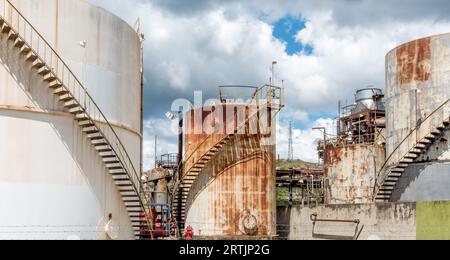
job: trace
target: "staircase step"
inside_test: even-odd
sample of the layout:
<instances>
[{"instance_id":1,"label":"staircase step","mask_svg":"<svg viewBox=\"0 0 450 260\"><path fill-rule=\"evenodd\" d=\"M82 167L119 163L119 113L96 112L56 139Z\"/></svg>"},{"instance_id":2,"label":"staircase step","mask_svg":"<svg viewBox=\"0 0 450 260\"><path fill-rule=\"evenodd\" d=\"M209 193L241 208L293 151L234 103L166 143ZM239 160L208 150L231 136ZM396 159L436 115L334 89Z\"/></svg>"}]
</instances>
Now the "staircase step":
<instances>
[{"instance_id":1,"label":"staircase step","mask_svg":"<svg viewBox=\"0 0 450 260\"><path fill-rule=\"evenodd\" d=\"M427 144L424 144L419 142L415 147L415 148L423 150L427 148Z\"/></svg>"},{"instance_id":2,"label":"staircase step","mask_svg":"<svg viewBox=\"0 0 450 260\"><path fill-rule=\"evenodd\" d=\"M65 102L69 101L74 100L74 97L70 94L66 94L61 96L60 95L59 100Z\"/></svg>"},{"instance_id":3,"label":"staircase step","mask_svg":"<svg viewBox=\"0 0 450 260\"><path fill-rule=\"evenodd\" d=\"M400 163L403 164L409 164L414 162L414 160L413 159L405 158L401 160Z\"/></svg>"},{"instance_id":4,"label":"staircase step","mask_svg":"<svg viewBox=\"0 0 450 260\"><path fill-rule=\"evenodd\" d=\"M431 134L435 136L439 136L443 133L437 129L432 131L431 130Z\"/></svg>"},{"instance_id":5,"label":"staircase step","mask_svg":"<svg viewBox=\"0 0 450 260\"><path fill-rule=\"evenodd\" d=\"M139 213L143 214L145 212L142 210L128 210L129 213Z\"/></svg>"},{"instance_id":6,"label":"staircase step","mask_svg":"<svg viewBox=\"0 0 450 260\"><path fill-rule=\"evenodd\" d=\"M104 137L102 135L98 134L96 135L92 135L88 136L89 139L93 141L96 141L104 139Z\"/></svg>"},{"instance_id":7,"label":"staircase step","mask_svg":"<svg viewBox=\"0 0 450 260\"><path fill-rule=\"evenodd\" d=\"M39 60L38 60L34 62L32 66L32 68L36 69L38 70L45 66L45 63ZM39 70L38 72L39 75Z\"/></svg>"},{"instance_id":8,"label":"staircase step","mask_svg":"<svg viewBox=\"0 0 450 260\"><path fill-rule=\"evenodd\" d=\"M401 163L397 165L396 168L406 168L410 165L405 163Z\"/></svg>"},{"instance_id":9,"label":"staircase step","mask_svg":"<svg viewBox=\"0 0 450 260\"><path fill-rule=\"evenodd\" d=\"M425 144L425 145L433 143L428 139L422 139L424 140L420 140L419 143L421 144Z\"/></svg>"},{"instance_id":10,"label":"staircase step","mask_svg":"<svg viewBox=\"0 0 450 260\"><path fill-rule=\"evenodd\" d=\"M132 198L135 199L140 197L137 195L121 195L122 198Z\"/></svg>"},{"instance_id":11,"label":"staircase step","mask_svg":"<svg viewBox=\"0 0 450 260\"><path fill-rule=\"evenodd\" d=\"M118 182L125 181L130 181L130 179L129 178L125 178L121 177L119 178L113 178L113 180Z\"/></svg>"},{"instance_id":12,"label":"staircase step","mask_svg":"<svg viewBox=\"0 0 450 260\"><path fill-rule=\"evenodd\" d=\"M109 144L105 141L101 142L103 141L99 142L92 142L93 145L97 147L105 146L109 146ZM92 132L94 133L98 133L98 131L96 132Z\"/></svg>"},{"instance_id":13,"label":"staircase step","mask_svg":"<svg viewBox=\"0 0 450 260\"><path fill-rule=\"evenodd\" d=\"M98 133L99 132L98 128L94 126L92 127L86 127L88 126L82 128L83 133L84 132L90 134Z\"/></svg>"},{"instance_id":14,"label":"staircase step","mask_svg":"<svg viewBox=\"0 0 450 260\"><path fill-rule=\"evenodd\" d=\"M79 114L75 116L75 120L80 121L90 120L89 116L84 113L85 114Z\"/></svg>"},{"instance_id":15,"label":"staircase step","mask_svg":"<svg viewBox=\"0 0 450 260\"><path fill-rule=\"evenodd\" d=\"M98 152L100 153L105 152L112 152L113 150L109 147L100 147L102 148L98 148L97 151Z\"/></svg>"},{"instance_id":16,"label":"staircase step","mask_svg":"<svg viewBox=\"0 0 450 260\"><path fill-rule=\"evenodd\" d=\"M68 112L74 115L77 115L85 113L85 112L82 107L79 106L74 108L69 109L69 111Z\"/></svg>"},{"instance_id":17,"label":"staircase step","mask_svg":"<svg viewBox=\"0 0 450 260\"><path fill-rule=\"evenodd\" d=\"M393 182L398 182L399 178L400 177L388 177L387 176L386 181Z\"/></svg>"},{"instance_id":18,"label":"staircase step","mask_svg":"<svg viewBox=\"0 0 450 260\"><path fill-rule=\"evenodd\" d=\"M19 34L13 31L10 31L9 35L8 36L8 40L12 40L13 41L17 40L17 39L19 36Z\"/></svg>"},{"instance_id":19,"label":"staircase step","mask_svg":"<svg viewBox=\"0 0 450 260\"><path fill-rule=\"evenodd\" d=\"M122 166L119 164L120 162L121 161L117 162L116 162L112 160L108 161L104 161L104 162L107 166L108 167ZM120 168L118 169L120 169L124 168L122 167Z\"/></svg>"},{"instance_id":20,"label":"staircase step","mask_svg":"<svg viewBox=\"0 0 450 260\"><path fill-rule=\"evenodd\" d=\"M395 187L397 183L397 181L385 181L383 185L383 187Z\"/></svg>"},{"instance_id":21,"label":"staircase step","mask_svg":"<svg viewBox=\"0 0 450 260\"><path fill-rule=\"evenodd\" d=\"M60 96L71 93L64 87L60 87L58 88L54 91L55 96L56 95Z\"/></svg>"},{"instance_id":22,"label":"staircase step","mask_svg":"<svg viewBox=\"0 0 450 260\"><path fill-rule=\"evenodd\" d=\"M9 33L11 30L11 28L8 24L4 23L3 24L1 32L4 33Z\"/></svg>"},{"instance_id":23,"label":"staircase step","mask_svg":"<svg viewBox=\"0 0 450 260\"><path fill-rule=\"evenodd\" d=\"M25 44L25 42L20 38L18 38L15 42L14 47L18 48L22 48Z\"/></svg>"},{"instance_id":24,"label":"staircase step","mask_svg":"<svg viewBox=\"0 0 450 260\"><path fill-rule=\"evenodd\" d=\"M410 153L417 155L423 154L422 153L422 149L412 149Z\"/></svg>"},{"instance_id":25,"label":"staircase step","mask_svg":"<svg viewBox=\"0 0 450 260\"><path fill-rule=\"evenodd\" d=\"M21 47L23 48L21 49L20 54L24 55L28 55L31 51L31 48L27 46L23 46L25 47Z\"/></svg>"},{"instance_id":26,"label":"staircase step","mask_svg":"<svg viewBox=\"0 0 450 260\"><path fill-rule=\"evenodd\" d=\"M27 56L26 61L31 62L35 62L33 61L37 60L38 56L37 55L33 53L29 53Z\"/></svg>"},{"instance_id":27,"label":"staircase step","mask_svg":"<svg viewBox=\"0 0 450 260\"><path fill-rule=\"evenodd\" d=\"M137 194L135 190L133 189L132 185L130 186L125 186L119 187L119 192L123 195L135 195Z\"/></svg>"},{"instance_id":28,"label":"staircase step","mask_svg":"<svg viewBox=\"0 0 450 260\"><path fill-rule=\"evenodd\" d=\"M90 127L94 127L95 125L92 121L88 120L84 120L86 121L82 121L78 122L79 126L84 127L82 128Z\"/></svg>"},{"instance_id":29,"label":"staircase step","mask_svg":"<svg viewBox=\"0 0 450 260\"><path fill-rule=\"evenodd\" d=\"M418 154L412 153L409 154L404 157L408 159L413 159L413 160L418 158L419 157Z\"/></svg>"},{"instance_id":30,"label":"staircase step","mask_svg":"<svg viewBox=\"0 0 450 260\"><path fill-rule=\"evenodd\" d=\"M404 173L400 172L390 172L387 177L396 178L400 178L402 177Z\"/></svg>"},{"instance_id":31,"label":"staircase step","mask_svg":"<svg viewBox=\"0 0 450 260\"><path fill-rule=\"evenodd\" d=\"M431 144L431 140L432 141L436 139L436 136L432 134L428 134L430 135L425 136L425 140L429 140Z\"/></svg>"},{"instance_id":32,"label":"staircase step","mask_svg":"<svg viewBox=\"0 0 450 260\"><path fill-rule=\"evenodd\" d=\"M53 80L57 79L55 75L52 73L49 74L44 76L44 81L48 82L55 81Z\"/></svg>"},{"instance_id":33,"label":"staircase step","mask_svg":"<svg viewBox=\"0 0 450 260\"><path fill-rule=\"evenodd\" d=\"M117 156L113 154L105 154L100 156L103 158L117 158Z\"/></svg>"},{"instance_id":34,"label":"staircase step","mask_svg":"<svg viewBox=\"0 0 450 260\"><path fill-rule=\"evenodd\" d=\"M59 81L55 80L56 81L51 81L53 82L49 83L49 88L54 89L60 88L62 85Z\"/></svg>"},{"instance_id":35,"label":"staircase step","mask_svg":"<svg viewBox=\"0 0 450 260\"><path fill-rule=\"evenodd\" d=\"M51 73L51 71L48 67L44 67L44 65L38 72L38 74L44 76L50 73ZM48 81L52 81L56 79L56 78L55 76L52 80L48 80Z\"/></svg>"},{"instance_id":36,"label":"staircase step","mask_svg":"<svg viewBox=\"0 0 450 260\"><path fill-rule=\"evenodd\" d=\"M76 108L80 106L77 102L78 101L72 100L69 99L69 101L64 103L64 107L68 109L72 109ZM83 110L79 110L80 112Z\"/></svg>"},{"instance_id":37,"label":"staircase step","mask_svg":"<svg viewBox=\"0 0 450 260\"><path fill-rule=\"evenodd\" d=\"M111 158L104 158L103 161L105 163L120 163L120 160L115 156Z\"/></svg>"}]
</instances>

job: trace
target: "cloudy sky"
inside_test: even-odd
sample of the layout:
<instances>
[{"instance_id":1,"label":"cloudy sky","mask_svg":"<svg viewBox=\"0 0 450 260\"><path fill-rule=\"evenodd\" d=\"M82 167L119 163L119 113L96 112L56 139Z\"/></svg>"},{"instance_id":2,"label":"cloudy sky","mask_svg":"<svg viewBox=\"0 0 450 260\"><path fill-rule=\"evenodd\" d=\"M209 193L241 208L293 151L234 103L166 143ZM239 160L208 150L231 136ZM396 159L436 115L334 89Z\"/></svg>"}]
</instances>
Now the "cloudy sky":
<instances>
[{"instance_id":1,"label":"cloudy sky","mask_svg":"<svg viewBox=\"0 0 450 260\"><path fill-rule=\"evenodd\" d=\"M388 51L401 43L429 35L450 32L450 2L445 0L426 1L422 0L373 1L365 0L326 0L320 1L298 0L125 0L89 0L121 17L132 25L139 16L142 21L142 29L145 35L145 168L153 167L154 134L159 136L158 154L176 151L176 130L163 114L171 108L172 101L178 98L192 99L196 90L202 90L205 98L215 98L217 85L239 84L260 86L268 81L272 59L278 61L276 78L285 80L287 87L287 108L281 113L278 141L278 152L282 158L287 156L288 125L290 120L294 120L294 157L309 161L316 161L315 144L322 134L311 130L313 126L332 126L337 113L338 99L352 104L354 90L373 85L384 89L384 66L385 56Z\"/></svg>"}]
</instances>

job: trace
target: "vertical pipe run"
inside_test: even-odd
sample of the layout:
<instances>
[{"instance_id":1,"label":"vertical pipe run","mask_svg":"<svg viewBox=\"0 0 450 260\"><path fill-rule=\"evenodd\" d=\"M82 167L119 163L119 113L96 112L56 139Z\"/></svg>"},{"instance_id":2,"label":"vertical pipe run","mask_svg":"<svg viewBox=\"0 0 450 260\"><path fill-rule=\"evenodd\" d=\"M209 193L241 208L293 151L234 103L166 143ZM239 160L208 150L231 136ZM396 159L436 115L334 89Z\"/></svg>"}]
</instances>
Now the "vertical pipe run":
<instances>
[{"instance_id":1,"label":"vertical pipe run","mask_svg":"<svg viewBox=\"0 0 450 260\"><path fill-rule=\"evenodd\" d=\"M182 155L183 153L183 126L184 124L183 111L179 111L178 115L179 121L179 126L178 147L178 161L179 169L177 179L181 181L183 176L184 168ZM181 216L182 201L183 189L179 188L178 192L177 211L178 209L177 219L178 227L180 231L183 226L183 220Z\"/></svg>"}]
</instances>

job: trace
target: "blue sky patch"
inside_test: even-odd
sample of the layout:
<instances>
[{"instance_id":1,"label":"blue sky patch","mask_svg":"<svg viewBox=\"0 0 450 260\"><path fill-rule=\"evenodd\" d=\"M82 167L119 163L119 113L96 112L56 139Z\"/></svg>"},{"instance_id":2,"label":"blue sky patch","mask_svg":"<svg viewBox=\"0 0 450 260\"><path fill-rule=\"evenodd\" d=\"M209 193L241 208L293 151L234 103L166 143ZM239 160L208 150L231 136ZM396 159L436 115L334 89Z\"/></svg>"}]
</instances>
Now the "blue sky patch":
<instances>
[{"instance_id":1,"label":"blue sky patch","mask_svg":"<svg viewBox=\"0 0 450 260\"><path fill-rule=\"evenodd\" d=\"M301 30L305 28L305 21L301 19L290 16L288 16L279 20L274 24L273 35L276 38L286 43L286 50L285 50L288 55L292 55L298 53L302 51L309 55L313 53L313 47L309 45L303 45L295 40L297 33Z\"/></svg>"},{"instance_id":2,"label":"blue sky patch","mask_svg":"<svg viewBox=\"0 0 450 260\"><path fill-rule=\"evenodd\" d=\"M293 127L294 129L307 130L314 126L310 124L321 118L325 118L336 119L337 117L337 112L320 112L322 113L314 114L310 114L308 118L308 122L296 121L295 119L293 122ZM283 118L284 121L285 119L287 124L288 119Z\"/></svg>"}]
</instances>

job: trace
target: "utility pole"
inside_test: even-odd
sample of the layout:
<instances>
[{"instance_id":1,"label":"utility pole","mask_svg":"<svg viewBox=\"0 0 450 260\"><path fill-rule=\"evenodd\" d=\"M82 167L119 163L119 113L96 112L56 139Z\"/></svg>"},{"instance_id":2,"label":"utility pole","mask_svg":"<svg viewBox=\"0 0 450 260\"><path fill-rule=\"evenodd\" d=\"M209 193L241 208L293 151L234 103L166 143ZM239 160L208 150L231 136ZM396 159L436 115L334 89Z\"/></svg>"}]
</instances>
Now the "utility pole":
<instances>
[{"instance_id":1,"label":"utility pole","mask_svg":"<svg viewBox=\"0 0 450 260\"><path fill-rule=\"evenodd\" d=\"M157 168L158 167L157 162L158 159L157 154L157 149L158 137L159 136L155 135L154 146L154 157L155 163L154 161L155 165L154 168Z\"/></svg>"},{"instance_id":2,"label":"utility pole","mask_svg":"<svg viewBox=\"0 0 450 260\"><path fill-rule=\"evenodd\" d=\"M293 138L292 125L292 121L290 121L289 124L289 139L288 156L288 161L292 161L294 160L293 149Z\"/></svg>"}]
</instances>

